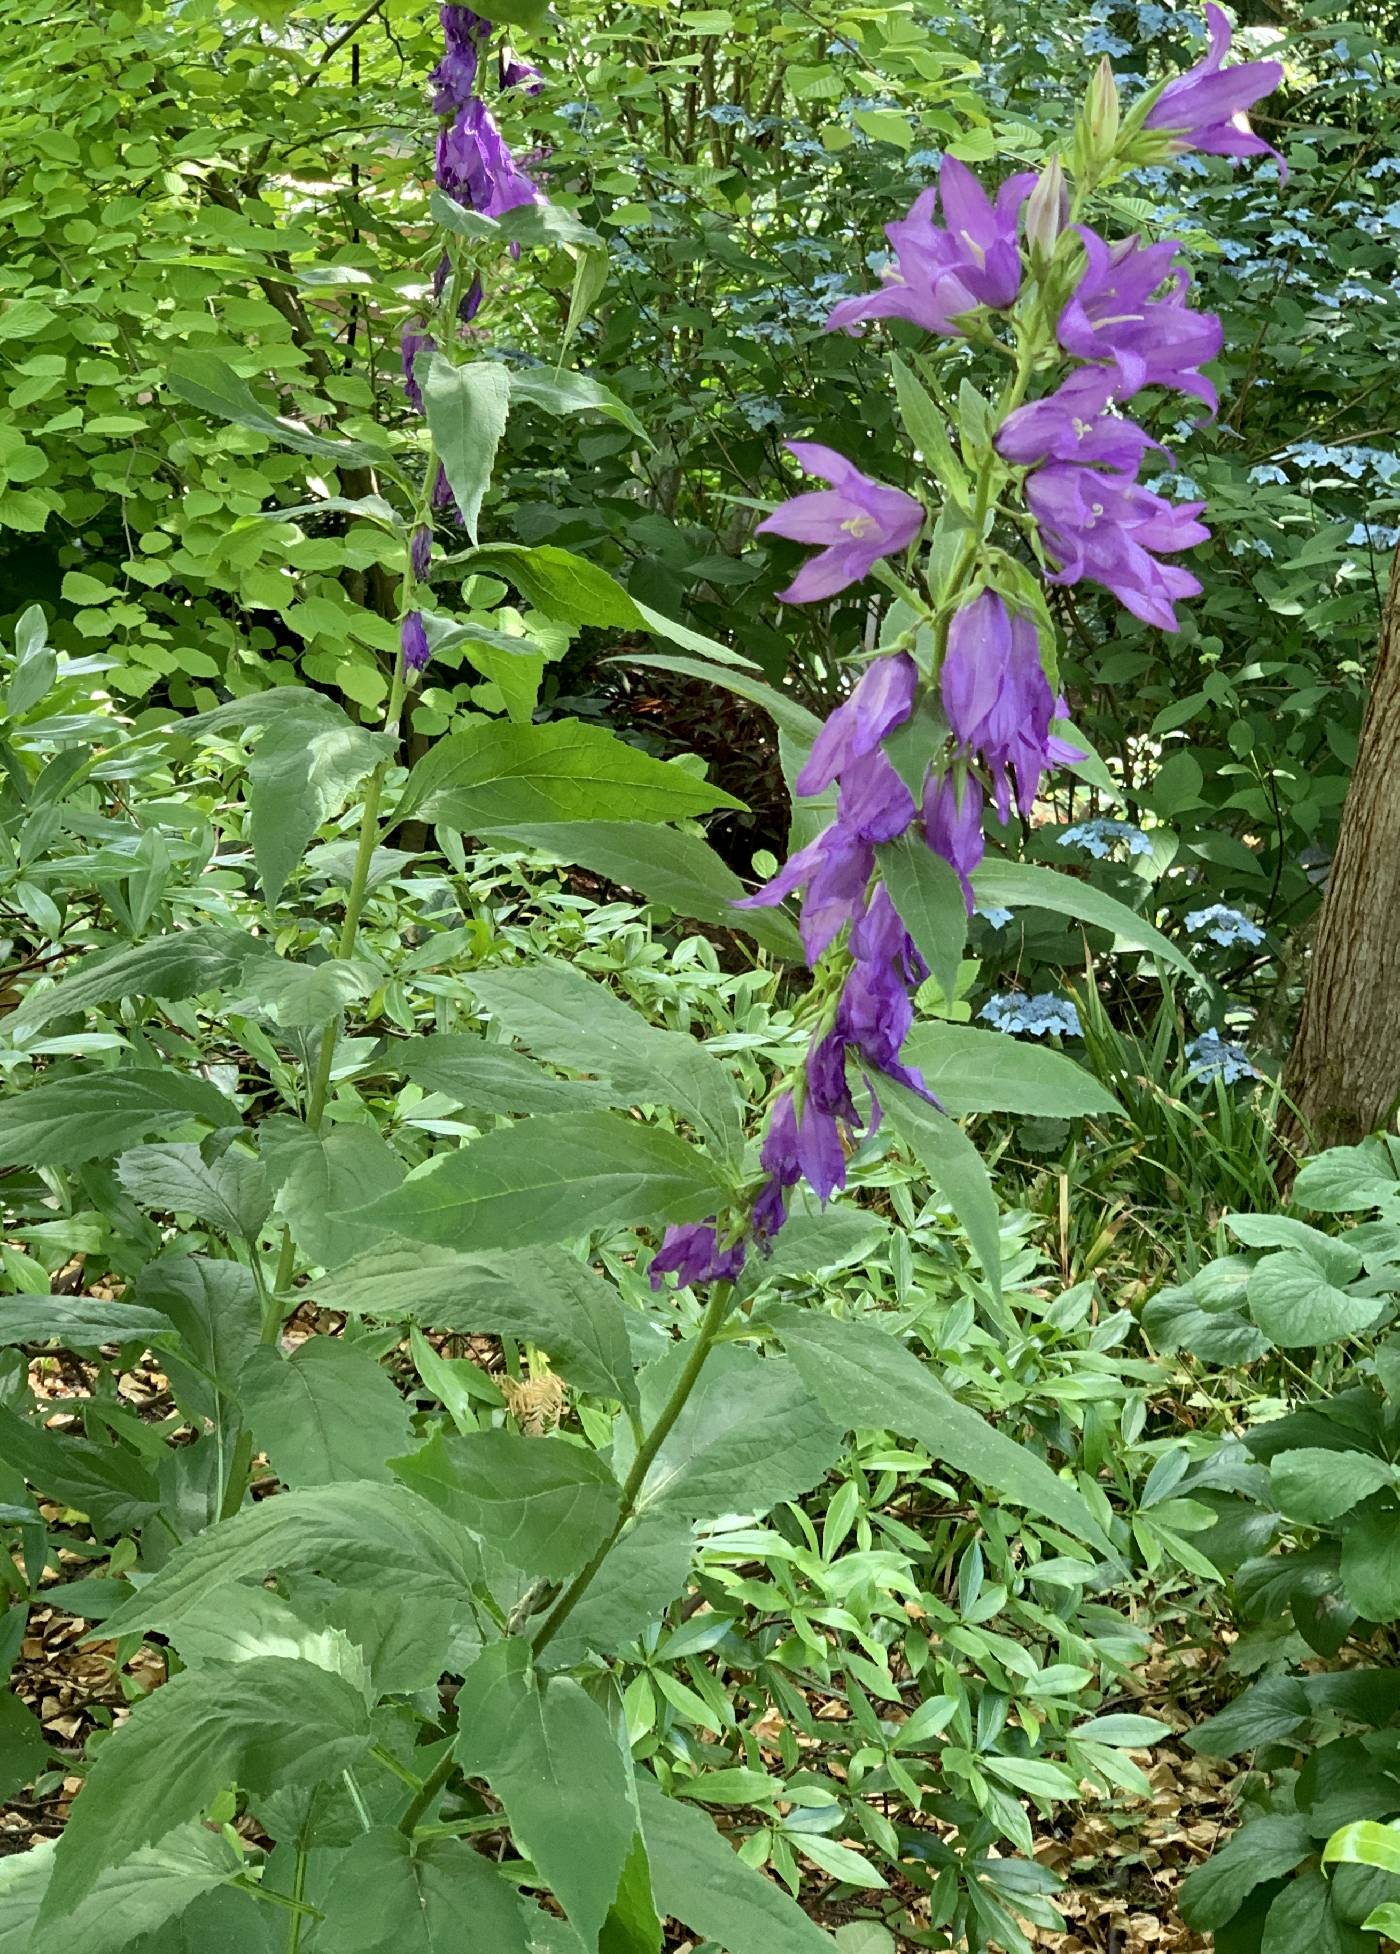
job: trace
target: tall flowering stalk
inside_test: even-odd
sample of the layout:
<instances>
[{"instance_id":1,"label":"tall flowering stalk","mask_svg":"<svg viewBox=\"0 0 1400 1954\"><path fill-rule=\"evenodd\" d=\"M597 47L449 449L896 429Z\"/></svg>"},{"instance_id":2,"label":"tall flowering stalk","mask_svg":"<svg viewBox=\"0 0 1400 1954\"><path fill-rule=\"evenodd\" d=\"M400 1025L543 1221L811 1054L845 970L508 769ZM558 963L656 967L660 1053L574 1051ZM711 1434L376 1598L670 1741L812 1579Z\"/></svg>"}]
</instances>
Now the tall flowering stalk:
<instances>
[{"instance_id":1,"label":"tall flowering stalk","mask_svg":"<svg viewBox=\"0 0 1400 1954\"><path fill-rule=\"evenodd\" d=\"M1217 392L1202 368L1222 349L1219 319L1193 309L1177 243L1105 238L1084 219L1094 192L1130 171L1193 149L1234 157L1276 153L1249 129L1246 111L1283 78L1275 61L1225 67L1231 29L1221 9L1209 5L1206 60L1122 110L1109 62L1096 72L1066 157L988 188L951 156L905 217L886 226L894 257L879 290L840 301L827 327L856 335L893 318L919 326L936 341L920 361L931 391L902 368L901 407L932 473L920 497L872 479L839 453L813 442L788 443L799 465L831 486L799 494L760 524L760 531L818 547L782 593L784 603L818 602L873 575L901 599L898 634L867 664L851 696L830 716L795 784L800 797L837 789L834 819L748 902L763 905L799 897L801 938L814 975L807 1054L776 1091L760 1153L761 1176L746 1211L669 1232L652 1269L691 1282L734 1278L749 1241L765 1244L784 1223L791 1191L804 1180L824 1203L843 1183L854 1138L879 1124L881 1080L933 1097L900 1056L926 966L880 873L880 845L911 836L957 874L970 912L988 801L1002 820L1029 814L1051 770L1083 756L1055 730L1067 711L1056 677L1056 641L1043 584L1097 583L1147 625L1178 630L1177 603L1200 592L1200 582L1174 558L1207 538L1199 503L1173 503L1142 484L1139 471L1156 442L1124 409L1146 390L1186 395L1214 413ZM961 414L959 464L935 381L939 357L967 345L1001 354L1008 374L998 400Z\"/></svg>"}]
</instances>

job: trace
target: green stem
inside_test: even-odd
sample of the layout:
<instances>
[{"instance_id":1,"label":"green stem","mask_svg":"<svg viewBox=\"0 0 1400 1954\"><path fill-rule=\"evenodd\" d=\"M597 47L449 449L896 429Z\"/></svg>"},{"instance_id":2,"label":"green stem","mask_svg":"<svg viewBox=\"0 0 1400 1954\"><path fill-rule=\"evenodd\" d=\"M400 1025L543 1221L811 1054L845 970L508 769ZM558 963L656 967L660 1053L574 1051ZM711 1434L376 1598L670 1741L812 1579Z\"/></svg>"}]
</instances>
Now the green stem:
<instances>
[{"instance_id":1,"label":"green stem","mask_svg":"<svg viewBox=\"0 0 1400 1954\"><path fill-rule=\"evenodd\" d=\"M303 1907L306 1881L307 1857L304 1844L299 1837L297 1844L292 1897L298 1908L293 1912L289 1927L287 1946L287 1954L298 1954L304 1917Z\"/></svg>"},{"instance_id":2,"label":"green stem","mask_svg":"<svg viewBox=\"0 0 1400 1954\"><path fill-rule=\"evenodd\" d=\"M555 1636L591 1584L627 1524L652 1463L688 1400L725 1318L733 1295L732 1282L715 1283L702 1322L680 1375L667 1402L639 1451L623 1485L617 1522L606 1539L562 1595L532 1641L537 1656Z\"/></svg>"},{"instance_id":3,"label":"green stem","mask_svg":"<svg viewBox=\"0 0 1400 1954\"><path fill-rule=\"evenodd\" d=\"M534 1638L533 1650L536 1655L548 1644L590 1586L629 1520L652 1463L686 1403L726 1317L733 1294L733 1283L715 1283L698 1332L692 1343L687 1360L667 1402L640 1448L622 1487L618 1519L608 1537L562 1595ZM411 1839L418 1823L445 1786L454 1767L454 1753L450 1748L413 1796L399 1821L398 1830Z\"/></svg>"}]
</instances>

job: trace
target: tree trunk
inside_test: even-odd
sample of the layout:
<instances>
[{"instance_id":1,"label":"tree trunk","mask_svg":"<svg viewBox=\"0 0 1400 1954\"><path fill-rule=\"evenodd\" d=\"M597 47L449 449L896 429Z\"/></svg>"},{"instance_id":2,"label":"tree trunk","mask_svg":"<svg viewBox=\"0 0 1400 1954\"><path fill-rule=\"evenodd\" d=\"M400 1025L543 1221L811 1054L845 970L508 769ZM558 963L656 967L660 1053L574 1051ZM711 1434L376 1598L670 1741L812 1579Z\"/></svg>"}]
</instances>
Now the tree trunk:
<instances>
[{"instance_id":1,"label":"tree trunk","mask_svg":"<svg viewBox=\"0 0 1400 1954\"><path fill-rule=\"evenodd\" d=\"M1382 616L1379 649L1355 767L1343 811L1337 847L1320 913L1299 1023L1285 1071L1284 1087L1297 1112L1286 1116L1279 1138L1294 1153L1353 1143L1390 1123L1400 1091L1400 550L1396 550Z\"/></svg>"}]
</instances>

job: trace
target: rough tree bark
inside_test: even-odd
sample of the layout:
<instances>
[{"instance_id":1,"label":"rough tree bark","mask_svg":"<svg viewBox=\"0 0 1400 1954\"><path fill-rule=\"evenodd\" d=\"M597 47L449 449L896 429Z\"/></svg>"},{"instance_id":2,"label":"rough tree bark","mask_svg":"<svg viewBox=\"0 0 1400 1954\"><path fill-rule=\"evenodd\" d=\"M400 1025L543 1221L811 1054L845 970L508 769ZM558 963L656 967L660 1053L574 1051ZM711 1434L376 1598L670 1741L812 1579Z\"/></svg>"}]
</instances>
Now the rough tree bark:
<instances>
[{"instance_id":1,"label":"rough tree bark","mask_svg":"<svg viewBox=\"0 0 1400 1954\"><path fill-rule=\"evenodd\" d=\"M1298 1028L1285 1071L1284 1086L1298 1113L1285 1119L1280 1138L1294 1152L1352 1143L1390 1123L1400 1091L1400 550L1396 550L1383 609L1378 654L1353 777L1344 806L1337 847L1320 913Z\"/></svg>"}]
</instances>

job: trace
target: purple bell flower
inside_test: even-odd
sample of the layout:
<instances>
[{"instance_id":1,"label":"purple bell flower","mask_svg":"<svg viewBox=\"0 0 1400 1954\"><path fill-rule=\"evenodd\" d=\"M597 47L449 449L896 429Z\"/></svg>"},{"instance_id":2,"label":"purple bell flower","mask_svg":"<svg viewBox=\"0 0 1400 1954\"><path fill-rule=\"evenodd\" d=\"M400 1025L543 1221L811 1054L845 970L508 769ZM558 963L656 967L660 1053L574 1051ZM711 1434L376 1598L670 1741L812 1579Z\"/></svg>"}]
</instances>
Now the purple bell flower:
<instances>
[{"instance_id":1,"label":"purple bell flower","mask_svg":"<svg viewBox=\"0 0 1400 1954\"><path fill-rule=\"evenodd\" d=\"M665 1274L675 1274L679 1288L704 1283L735 1280L743 1269L746 1251L742 1240L721 1248L714 1222L668 1227L661 1247L651 1261L649 1274L652 1290L660 1291Z\"/></svg>"},{"instance_id":2,"label":"purple bell flower","mask_svg":"<svg viewBox=\"0 0 1400 1954\"><path fill-rule=\"evenodd\" d=\"M1145 117L1144 128L1169 134L1174 150L1194 150L1233 157L1267 154L1275 156L1284 174L1287 169L1280 154L1251 130L1246 111L1279 86L1283 78L1282 64L1273 60L1247 62L1225 70L1222 65L1231 45L1232 29L1221 7L1211 4L1206 9L1210 46L1206 59L1168 84Z\"/></svg>"},{"instance_id":3,"label":"purple bell flower","mask_svg":"<svg viewBox=\"0 0 1400 1954\"><path fill-rule=\"evenodd\" d=\"M401 362L405 395L415 412L423 413L423 399L420 387L415 376L415 363L420 353L436 351L435 341L415 326L406 326L401 333Z\"/></svg>"},{"instance_id":4,"label":"purple bell flower","mask_svg":"<svg viewBox=\"0 0 1400 1954\"><path fill-rule=\"evenodd\" d=\"M498 78L500 90L504 92L515 87L521 87L531 96L538 95L543 87L543 81L538 69L528 62L523 60L509 47L502 47L499 54Z\"/></svg>"},{"instance_id":5,"label":"purple bell flower","mask_svg":"<svg viewBox=\"0 0 1400 1954\"><path fill-rule=\"evenodd\" d=\"M984 800L981 784L972 776L964 776L960 782L952 771L932 776L925 783L922 812L925 834L930 847L955 869L961 883L968 915L972 915L975 902L970 876L981 863L985 848L982 820Z\"/></svg>"},{"instance_id":6,"label":"purple bell flower","mask_svg":"<svg viewBox=\"0 0 1400 1954\"><path fill-rule=\"evenodd\" d=\"M850 696L832 712L817 735L810 755L795 780L795 791L802 796L818 795L844 772L851 762L875 751L887 735L911 717L917 681L917 667L909 654L900 652L870 662Z\"/></svg>"},{"instance_id":7,"label":"purple bell flower","mask_svg":"<svg viewBox=\"0 0 1400 1954\"><path fill-rule=\"evenodd\" d=\"M991 201L972 172L952 156L943 157L938 187L924 190L904 218L886 226L886 234L895 251L897 264L881 290L841 300L828 317L827 330L850 330L871 319L900 317L945 336L962 336L955 320L983 305L1000 310L1012 305L1020 289L1022 269L1016 234L1020 208L1036 182L1035 172L1021 172L1005 180ZM942 226L934 221L941 201Z\"/></svg>"},{"instance_id":8,"label":"purple bell flower","mask_svg":"<svg viewBox=\"0 0 1400 1954\"><path fill-rule=\"evenodd\" d=\"M427 665L432 654L421 613L415 610L406 614L401 625L401 652L405 671L419 672Z\"/></svg>"},{"instance_id":9,"label":"purple bell flower","mask_svg":"<svg viewBox=\"0 0 1400 1954\"><path fill-rule=\"evenodd\" d=\"M1218 405L1216 389L1198 368L1220 352L1223 332L1217 315L1192 311L1184 301L1188 274L1176 261L1177 244L1171 240L1145 246L1135 237L1110 244L1086 226L1078 227L1088 263L1059 317L1056 334L1065 350L1084 360L1108 363L1119 375L1118 396L1126 400L1146 386L1167 387L1202 399L1213 413Z\"/></svg>"},{"instance_id":10,"label":"purple bell flower","mask_svg":"<svg viewBox=\"0 0 1400 1954\"><path fill-rule=\"evenodd\" d=\"M517 165L486 105L474 97L461 108L452 122L439 133L435 172L439 186L459 204L496 219L509 209L541 200L541 194L531 178Z\"/></svg>"},{"instance_id":11,"label":"purple bell flower","mask_svg":"<svg viewBox=\"0 0 1400 1954\"><path fill-rule=\"evenodd\" d=\"M420 525L415 528L410 541L410 567L415 581L422 582L426 579L430 565L432 548L432 530L426 525Z\"/></svg>"},{"instance_id":12,"label":"purple bell flower","mask_svg":"<svg viewBox=\"0 0 1400 1954\"><path fill-rule=\"evenodd\" d=\"M874 845L834 823L811 843L790 858L770 881L752 895L737 900L735 907L775 907L799 888L805 888L798 926L808 962L813 965L846 925L854 921L861 911L874 865Z\"/></svg>"},{"instance_id":13,"label":"purple bell flower","mask_svg":"<svg viewBox=\"0 0 1400 1954\"><path fill-rule=\"evenodd\" d=\"M1033 466L1049 460L1090 464L1110 469L1132 481L1147 450L1161 448L1139 425L1110 410L1120 378L1115 369L1088 367L1072 372L1054 393L1012 411L1001 424L994 441L1001 458L1019 466Z\"/></svg>"},{"instance_id":14,"label":"purple bell flower","mask_svg":"<svg viewBox=\"0 0 1400 1954\"><path fill-rule=\"evenodd\" d=\"M429 77L435 88L433 106L436 115L450 115L472 98L477 78L481 48L491 32L491 23L467 7L448 4L440 8L440 18L445 40L445 53Z\"/></svg>"},{"instance_id":15,"label":"purple bell flower","mask_svg":"<svg viewBox=\"0 0 1400 1954\"><path fill-rule=\"evenodd\" d=\"M1198 594L1202 586L1190 572L1158 560L1159 554L1173 554L1208 539L1210 532L1195 519L1204 503L1173 504L1144 488L1093 468L1053 461L1032 473L1026 481L1026 499L1047 553L1059 565L1048 580L1065 585L1088 579L1110 590L1132 614L1162 630L1178 630L1173 600Z\"/></svg>"},{"instance_id":16,"label":"purple bell flower","mask_svg":"<svg viewBox=\"0 0 1400 1954\"><path fill-rule=\"evenodd\" d=\"M457 521L461 523L461 515L444 467L439 463L432 488L431 501L433 508L445 511L450 510L455 514Z\"/></svg>"},{"instance_id":17,"label":"purple bell flower","mask_svg":"<svg viewBox=\"0 0 1400 1954\"><path fill-rule=\"evenodd\" d=\"M1006 823L1011 813L1010 775L1014 772L1017 804L1023 816L1030 815L1044 773L1073 751L1051 737L1051 722L1064 707L1053 695L1041 662L1038 632L1029 618L1009 612L1000 595L986 590L955 614L948 633L948 648L940 676L941 699L955 738L984 762L992 776L999 820Z\"/></svg>"},{"instance_id":18,"label":"purple bell flower","mask_svg":"<svg viewBox=\"0 0 1400 1954\"><path fill-rule=\"evenodd\" d=\"M820 601L866 578L877 558L905 550L918 535L924 521L924 507L911 496L868 477L837 452L817 442L787 442L788 450L806 473L816 475L832 484L829 489L796 495L757 525L757 532L825 546L801 568L788 588L779 593L780 601L792 604Z\"/></svg>"},{"instance_id":19,"label":"purple bell flower","mask_svg":"<svg viewBox=\"0 0 1400 1954\"><path fill-rule=\"evenodd\" d=\"M844 988L836 1020L836 1033L857 1049L865 1063L924 1092L921 1076L900 1063L900 1053L913 1021L913 1005L910 992L929 972L883 885L874 890L864 915L853 928L850 942L855 961Z\"/></svg>"}]
</instances>

